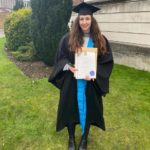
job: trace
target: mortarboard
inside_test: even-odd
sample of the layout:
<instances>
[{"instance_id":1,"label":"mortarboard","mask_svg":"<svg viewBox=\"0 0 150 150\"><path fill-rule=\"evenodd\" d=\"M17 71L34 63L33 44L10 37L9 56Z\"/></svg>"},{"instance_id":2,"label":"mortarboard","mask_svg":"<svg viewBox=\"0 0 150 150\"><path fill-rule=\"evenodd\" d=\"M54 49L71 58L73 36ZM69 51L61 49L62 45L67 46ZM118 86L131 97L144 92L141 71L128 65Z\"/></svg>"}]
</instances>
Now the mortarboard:
<instances>
[{"instance_id":1,"label":"mortarboard","mask_svg":"<svg viewBox=\"0 0 150 150\"><path fill-rule=\"evenodd\" d=\"M79 14L80 15L91 15L95 12L101 9L99 9L99 8L94 6L90 4L88 4L84 2L81 3L76 6L74 6L73 11Z\"/></svg>"}]
</instances>

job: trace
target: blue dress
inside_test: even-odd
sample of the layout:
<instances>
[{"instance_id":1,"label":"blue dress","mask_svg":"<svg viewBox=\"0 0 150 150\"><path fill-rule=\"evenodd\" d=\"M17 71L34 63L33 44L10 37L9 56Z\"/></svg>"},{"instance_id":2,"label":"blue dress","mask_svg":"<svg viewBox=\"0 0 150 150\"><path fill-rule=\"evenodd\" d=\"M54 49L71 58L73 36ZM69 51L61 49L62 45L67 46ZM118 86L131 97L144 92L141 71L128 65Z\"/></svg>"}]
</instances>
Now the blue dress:
<instances>
[{"instance_id":1,"label":"blue dress","mask_svg":"<svg viewBox=\"0 0 150 150\"><path fill-rule=\"evenodd\" d=\"M82 136L84 133L85 126L86 122L86 96L85 92L86 92L87 81L83 79L77 79L77 96L78 106L79 112L80 126L82 130ZM87 45L88 48L92 48L94 46L93 42L91 38L89 38Z\"/></svg>"}]
</instances>

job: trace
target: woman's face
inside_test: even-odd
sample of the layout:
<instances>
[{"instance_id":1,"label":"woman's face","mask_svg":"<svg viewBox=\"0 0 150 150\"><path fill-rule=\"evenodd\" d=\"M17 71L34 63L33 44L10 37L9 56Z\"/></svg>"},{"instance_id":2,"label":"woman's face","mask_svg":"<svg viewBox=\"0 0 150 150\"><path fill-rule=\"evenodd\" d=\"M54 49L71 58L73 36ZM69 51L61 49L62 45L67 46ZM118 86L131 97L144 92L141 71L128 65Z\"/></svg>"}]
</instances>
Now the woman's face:
<instances>
[{"instance_id":1,"label":"woman's face","mask_svg":"<svg viewBox=\"0 0 150 150\"><path fill-rule=\"evenodd\" d=\"M89 33L90 31L91 24L92 20L91 15L80 15L79 18L79 24L81 28L84 33Z\"/></svg>"}]
</instances>

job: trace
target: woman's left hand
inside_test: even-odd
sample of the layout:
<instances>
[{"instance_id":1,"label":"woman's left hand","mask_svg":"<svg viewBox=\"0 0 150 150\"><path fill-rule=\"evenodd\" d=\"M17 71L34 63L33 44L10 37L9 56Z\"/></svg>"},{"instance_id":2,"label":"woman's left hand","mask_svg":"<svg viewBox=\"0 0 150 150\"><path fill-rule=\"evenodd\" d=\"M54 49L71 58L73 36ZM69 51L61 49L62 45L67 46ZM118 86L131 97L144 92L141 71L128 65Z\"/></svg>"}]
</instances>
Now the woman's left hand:
<instances>
[{"instance_id":1,"label":"woman's left hand","mask_svg":"<svg viewBox=\"0 0 150 150\"><path fill-rule=\"evenodd\" d=\"M91 77L87 76L86 75L85 80L90 81L90 80L94 81L94 78L89 78Z\"/></svg>"}]
</instances>

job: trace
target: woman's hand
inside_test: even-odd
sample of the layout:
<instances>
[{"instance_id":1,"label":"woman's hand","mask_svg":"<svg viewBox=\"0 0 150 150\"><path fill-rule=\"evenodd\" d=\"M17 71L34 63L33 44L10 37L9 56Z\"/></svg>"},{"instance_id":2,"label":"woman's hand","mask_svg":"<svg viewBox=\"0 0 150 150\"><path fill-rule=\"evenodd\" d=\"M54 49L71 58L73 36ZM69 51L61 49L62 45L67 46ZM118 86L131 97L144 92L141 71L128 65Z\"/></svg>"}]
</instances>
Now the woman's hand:
<instances>
[{"instance_id":1,"label":"woman's hand","mask_svg":"<svg viewBox=\"0 0 150 150\"><path fill-rule=\"evenodd\" d=\"M77 71L78 71L75 67L69 66L69 68L68 68L73 74ZM88 77L90 76L86 76L84 80L91 81L91 80L94 81L96 79L92 78Z\"/></svg>"},{"instance_id":2,"label":"woman's hand","mask_svg":"<svg viewBox=\"0 0 150 150\"><path fill-rule=\"evenodd\" d=\"M90 78L89 76L86 76L84 80L90 81L90 80L94 81L94 78Z\"/></svg>"},{"instance_id":3,"label":"woman's hand","mask_svg":"<svg viewBox=\"0 0 150 150\"><path fill-rule=\"evenodd\" d=\"M73 73L75 73L77 70L75 67L69 66L69 70Z\"/></svg>"}]
</instances>

